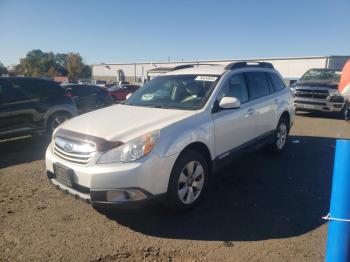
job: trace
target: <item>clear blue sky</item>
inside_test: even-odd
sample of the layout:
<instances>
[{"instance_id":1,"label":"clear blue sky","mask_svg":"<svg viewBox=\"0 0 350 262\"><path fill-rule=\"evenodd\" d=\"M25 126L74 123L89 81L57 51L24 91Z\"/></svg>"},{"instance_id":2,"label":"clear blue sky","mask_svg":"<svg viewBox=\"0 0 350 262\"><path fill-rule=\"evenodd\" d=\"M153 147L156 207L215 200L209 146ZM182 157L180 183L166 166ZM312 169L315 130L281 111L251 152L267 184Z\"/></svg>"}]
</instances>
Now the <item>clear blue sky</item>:
<instances>
[{"instance_id":1,"label":"clear blue sky","mask_svg":"<svg viewBox=\"0 0 350 262\"><path fill-rule=\"evenodd\" d=\"M29 50L34 49L57 52L79 52L87 63L153 61L176 60L246 58L327 55L339 54L350 55L350 0L286 0L196 1L174 0L170 1L142 0L105 1L101 0L67 0L53 1L0 0L0 61L7 65L19 62L19 58L24 57Z\"/></svg>"}]
</instances>

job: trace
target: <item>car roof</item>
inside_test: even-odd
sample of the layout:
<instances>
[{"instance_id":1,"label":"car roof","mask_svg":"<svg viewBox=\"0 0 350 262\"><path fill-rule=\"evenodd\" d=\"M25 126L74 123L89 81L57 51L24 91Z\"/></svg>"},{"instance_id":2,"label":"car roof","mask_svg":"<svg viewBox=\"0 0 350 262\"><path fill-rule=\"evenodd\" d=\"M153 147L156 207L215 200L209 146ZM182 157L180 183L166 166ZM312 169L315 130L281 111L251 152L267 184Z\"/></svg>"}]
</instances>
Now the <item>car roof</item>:
<instances>
[{"instance_id":1,"label":"car roof","mask_svg":"<svg viewBox=\"0 0 350 262\"><path fill-rule=\"evenodd\" d=\"M195 66L188 68L181 69L170 71L164 74L163 75L163 76L170 75L181 75L185 74L204 75L221 75L226 71L225 69L225 65L195 65Z\"/></svg>"},{"instance_id":2,"label":"car roof","mask_svg":"<svg viewBox=\"0 0 350 262\"><path fill-rule=\"evenodd\" d=\"M233 70L243 70L243 71L247 70L248 71L253 70L266 71L264 72L271 71L277 71L272 67L273 68L258 66L254 66L250 65L245 67L241 67L234 69L229 69L228 70L227 65L217 64L218 65L213 64L215 65L194 65L193 67L189 67L177 69L170 71L166 73L162 74L162 76L173 75L184 75L188 74L199 75L215 75L219 76L223 75L226 71Z\"/></svg>"}]
</instances>

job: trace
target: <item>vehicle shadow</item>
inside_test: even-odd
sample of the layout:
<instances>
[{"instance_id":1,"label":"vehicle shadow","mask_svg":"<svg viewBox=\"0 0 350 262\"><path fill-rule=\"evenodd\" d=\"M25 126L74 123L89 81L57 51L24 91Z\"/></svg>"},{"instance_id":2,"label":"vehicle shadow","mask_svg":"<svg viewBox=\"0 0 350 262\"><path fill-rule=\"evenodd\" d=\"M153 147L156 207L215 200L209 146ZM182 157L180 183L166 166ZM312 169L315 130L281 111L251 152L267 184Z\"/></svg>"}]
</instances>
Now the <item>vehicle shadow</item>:
<instances>
[{"instance_id":1,"label":"vehicle shadow","mask_svg":"<svg viewBox=\"0 0 350 262\"><path fill-rule=\"evenodd\" d=\"M154 206L139 210L105 210L100 212L118 223L143 234L151 236L176 239L228 241L250 241L277 238L285 238L299 235L310 231L325 223L321 218L328 213L329 207L335 142L333 138L291 136L288 144L288 148L282 155L276 156L260 150L254 153L243 155L229 166L216 174L216 177L212 180L208 193L200 206L191 212L182 214L175 214L161 206Z\"/></svg>"},{"instance_id":2,"label":"vehicle shadow","mask_svg":"<svg viewBox=\"0 0 350 262\"><path fill-rule=\"evenodd\" d=\"M299 111L298 114L299 116L311 118L318 118L331 119L344 120L344 116L339 113L323 112L305 112Z\"/></svg>"},{"instance_id":3,"label":"vehicle shadow","mask_svg":"<svg viewBox=\"0 0 350 262\"><path fill-rule=\"evenodd\" d=\"M26 163L38 160L44 159L45 153L47 147L50 142L50 136L41 135L43 136L27 137L21 138L13 140L5 141L0 141L0 168L5 168L14 165Z\"/></svg>"}]
</instances>

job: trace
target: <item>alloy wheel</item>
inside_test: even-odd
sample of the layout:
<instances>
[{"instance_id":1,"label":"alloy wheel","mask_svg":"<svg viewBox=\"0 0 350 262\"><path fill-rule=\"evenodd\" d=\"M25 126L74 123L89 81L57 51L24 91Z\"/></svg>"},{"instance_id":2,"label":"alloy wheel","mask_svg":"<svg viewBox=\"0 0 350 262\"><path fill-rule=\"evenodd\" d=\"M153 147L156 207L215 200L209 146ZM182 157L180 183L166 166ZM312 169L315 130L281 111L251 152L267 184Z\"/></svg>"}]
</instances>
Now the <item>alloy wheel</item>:
<instances>
[{"instance_id":1,"label":"alloy wheel","mask_svg":"<svg viewBox=\"0 0 350 262\"><path fill-rule=\"evenodd\" d=\"M197 161L191 161L184 167L180 175L178 183L178 195L181 202L185 204L190 204L194 202L200 195L203 188L204 182L204 170L202 165Z\"/></svg>"},{"instance_id":2,"label":"alloy wheel","mask_svg":"<svg viewBox=\"0 0 350 262\"><path fill-rule=\"evenodd\" d=\"M287 138L287 132L288 134L286 123L282 122L281 122L278 127L277 132L277 139L276 144L278 149L281 150L285 146Z\"/></svg>"}]
</instances>

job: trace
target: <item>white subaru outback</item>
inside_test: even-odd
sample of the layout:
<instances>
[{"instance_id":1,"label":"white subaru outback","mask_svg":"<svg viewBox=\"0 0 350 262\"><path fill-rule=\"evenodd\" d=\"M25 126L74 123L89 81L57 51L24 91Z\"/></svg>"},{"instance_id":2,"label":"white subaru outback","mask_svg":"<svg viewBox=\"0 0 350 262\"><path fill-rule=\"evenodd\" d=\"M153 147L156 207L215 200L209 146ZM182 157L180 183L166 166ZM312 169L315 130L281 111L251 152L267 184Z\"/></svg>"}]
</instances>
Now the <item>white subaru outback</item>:
<instances>
[{"instance_id":1,"label":"white subaru outback","mask_svg":"<svg viewBox=\"0 0 350 262\"><path fill-rule=\"evenodd\" d=\"M88 202L95 206L106 206L123 207L138 206L163 196L168 206L178 210L184 210L194 207L201 199L206 190L209 178L221 163L228 162L239 150L266 142L276 153L282 151L285 147L289 131L293 122L294 114L292 93L285 86L280 75L270 63L254 63L238 62L227 65L186 65L177 67L167 73L152 80L123 103L82 115L66 122L56 129L46 153L46 165L48 177L53 184L64 191Z\"/></svg>"}]
</instances>

